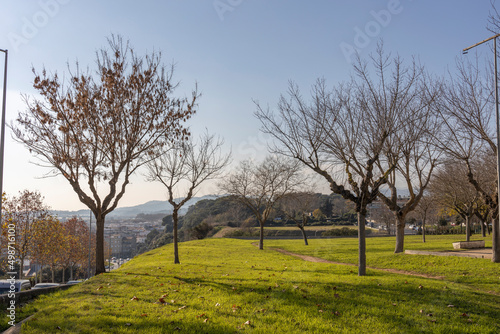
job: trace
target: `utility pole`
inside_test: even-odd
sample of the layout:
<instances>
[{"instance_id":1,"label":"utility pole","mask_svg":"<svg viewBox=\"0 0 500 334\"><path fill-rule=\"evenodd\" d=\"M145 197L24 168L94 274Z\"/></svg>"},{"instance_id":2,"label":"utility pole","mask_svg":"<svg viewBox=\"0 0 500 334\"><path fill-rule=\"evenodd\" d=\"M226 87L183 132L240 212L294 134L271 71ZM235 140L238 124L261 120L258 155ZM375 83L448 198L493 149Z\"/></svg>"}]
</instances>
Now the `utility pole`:
<instances>
[{"instance_id":1,"label":"utility pole","mask_svg":"<svg viewBox=\"0 0 500 334\"><path fill-rule=\"evenodd\" d=\"M499 222L500 216L500 122L498 98L498 84L497 61L497 39L500 35L500 33L487 39L473 45L467 48L463 49L463 54L465 54L471 49L493 39L494 43L494 60L495 94L495 114L496 118L497 156L497 219L492 219L492 262L500 263L500 226Z\"/></svg>"},{"instance_id":2,"label":"utility pole","mask_svg":"<svg viewBox=\"0 0 500 334\"><path fill-rule=\"evenodd\" d=\"M5 56L4 73L3 92L2 105L1 126L0 149L0 220L2 215L3 193L3 178L4 156L5 129L6 100L7 76L8 50L7 49L0 49L1 52L4 52Z\"/></svg>"}]
</instances>

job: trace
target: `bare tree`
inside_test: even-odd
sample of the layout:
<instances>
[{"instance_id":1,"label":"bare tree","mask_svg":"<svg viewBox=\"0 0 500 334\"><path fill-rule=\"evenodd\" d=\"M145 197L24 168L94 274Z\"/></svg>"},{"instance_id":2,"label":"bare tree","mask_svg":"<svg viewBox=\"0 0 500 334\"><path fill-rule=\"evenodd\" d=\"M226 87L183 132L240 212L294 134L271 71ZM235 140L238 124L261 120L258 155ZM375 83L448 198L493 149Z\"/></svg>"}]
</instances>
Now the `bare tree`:
<instances>
[{"instance_id":1,"label":"bare tree","mask_svg":"<svg viewBox=\"0 0 500 334\"><path fill-rule=\"evenodd\" d=\"M178 143L171 149L165 152L156 159L149 162L147 166L149 171L148 175L149 181L158 181L166 187L168 192L168 201L173 207L173 211L172 215L173 223L174 263L180 264L178 248L178 215L179 211L184 204L193 197L201 184L206 181L218 177L222 171L228 164L230 160L230 153L226 154L222 152L223 141L216 137L207 133L200 137L199 143L194 143L191 139Z\"/></svg>"},{"instance_id":2,"label":"bare tree","mask_svg":"<svg viewBox=\"0 0 500 334\"><path fill-rule=\"evenodd\" d=\"M366 265L365 219L367 212L367 205L377 198L381 186L386 183L389 175L396 167L396 162L385 159L383 154L393 140L395 133L412 118L413 99L417 96L414 92L422 87L418 82L422 72L414 62L408 69L404 67L401 59L397 58L392 59L384 54L380 44L377 53L372 59L374 73L378 80L373 80L369 64L359 59L354 67L355 75L349 83L340 85L331 91L327 89L324 80L318 80L312 91L312 98L309 104L303 99L297 87L291 83L287 97L281 96L277 112L265 110L257 103L258 110L256 114L263 124L263 131L273 136L276 142L273 151L277 153L297 159L323 177L328 183L332 191L355 203L358 216L359 254L358 265L358 275L366 275ZM392 71L388 70L392 63Z\"/></svg>"},{"instance_id":3,"label":"bare tree","mask_svg":"<svg viewBox=\"0 0 500 334\"><path fill-rule=\"evenodd\" d=\"M305 229L305 227L307 224L311 213L316 206L317 196L311 191L307 192L301 191L302 192L290 193L281 198L278 203L279 207L286 217L286 218L295 222L297 227L301 230L303 237L305 245L308 245L308 241Z\"/></svg>"},{"instance_id":4,"label":"bare tree","mask_svg":"<svg viewBox=\"0 0 500 334\"><path fill-rule=\"evenodd\" d=\"M456 213L465 220L466 226L466 241L470 241L471 220L474 215L475 209L480 198L479 194L467 180L467 169L464 164L456 161L449 161L436 173L430 186L430 190L433 198L441 207Z\"/></svg>"},{"instance_id":5,"label":"bare tree","mask_svg":"<svg viewBox=\"0 0 500 334\"><path fill-rule=\"evenodd\" d=\"M437 166L441 152L433 143L431 133L439 132L439 124L433 116L434 107L439 97L440 86L421 80L418 89L412 91L412 105L403 111L413 113L415 117L396 132L385 153L387 161L395 161L396 167L390 174L387 180L387 186L389 190L389 196L381 192L379 196L382 200L393 213L396 221L396 238L395 253L404 252L404 243L405 223L407 215L416 208L428 185L435 167ZM404 184L408 196L405 202L401 203L397 188ZM415 73L417 80L419 73ZM417 83L410 82L411 86Z\"/></svg>"},{"instance_id":6,"label":"bare tree","mask_svg":"<svg viewBox=\"0 0 500 334\"><path fill-rule=\"evenodd\" d=\"M371 220L385 227L383 227L387 232L388 235L391 235L391 229L395 222L393 213L389 210L387 206L380 201L376 201L369 205L368 211L368 215Z\"/></svg>"},{"instance_id":7,"label":"bare tree","mask_svg":"<svg viewBox=\"0 0 500 334\"><path fill-rule=\"evenodd\" d=\"M436 207L435 201L428 191L424 193L424 194L419 202L418 206L416 207L415 211L418 215L420 219L422 224L421 228L422 234L422 240L425 244L426 240L426 235L425 231L426 225L429 219L431 214L435 211Z\"/></svg>"},{"instance_id":8,"label":"bare tree","mask_svg":"<svg viewBox=\"0 0 500 334\"><path fill-rule=\"evenodd\" d=\"M35 72L34 87L41 95L41 99L26 97L27 110L19 114L17 121L12 127L16 139L27 147L46 166L51 168L54 175L61 175L66 178L82 203L86 205L95 215L97 227L96 262L96 274L104 272L104 229L105 217L116 208L126 189L130 177L139 167L156 156L159 149L169 145L173 141L182 139L190 135L183 124L194 113L198 94L195 89L190 99L172 96L177 85L172 80L173 68L167 69L161 63L161 55L154 52L143 57L138 56L130 46L119 37L114 36L108 40L110 48L97 51L97 68L95 72L82 72L77 64L75 73L69 71L69 80L61 80L57 74L48 74L44 69L41 75Z\"/></svg>"},{"instance_id":9,"label":"bare tree","mask_svg":"<svg viewBox=\"0 0 500 334\"><path fill-rule=\"evenodd\" d=\"M304 181L300 171L299 165L293 161L274 156L267 156L261 163L257 164L249 160L242 161L236 170L223 179L219 186L222 191L233 196L239 201L248 207L254 214L260 226L260 234L259 249L263 249L264 226L271 213L274 206L281 198L290 193L296 192Z\"/></svg>"},{"instance_id":10,"label":"bare tree","mask_svg":"<svg viewBox=\"0 0 500 334\"><path fill-rule=\"evenodd\" d=\"M497 176L484 180L476 167L484 157L490 156L497 157L496 134L494 123L494 91L493 84L494 80L488 76L491 71L485 71L486 75L481 74L477 59L475 63L468 61L457 61L457 77L452 77L446 89L444 102L440 109L440 113L444 127L443 136L435 136L442 148L453 158L462 161L466 168L467 180L482 198L482 202L490 208L492 227L492 262L500 262L500 227L498 221L498 197Z\"/></svg>"}]
</instances>

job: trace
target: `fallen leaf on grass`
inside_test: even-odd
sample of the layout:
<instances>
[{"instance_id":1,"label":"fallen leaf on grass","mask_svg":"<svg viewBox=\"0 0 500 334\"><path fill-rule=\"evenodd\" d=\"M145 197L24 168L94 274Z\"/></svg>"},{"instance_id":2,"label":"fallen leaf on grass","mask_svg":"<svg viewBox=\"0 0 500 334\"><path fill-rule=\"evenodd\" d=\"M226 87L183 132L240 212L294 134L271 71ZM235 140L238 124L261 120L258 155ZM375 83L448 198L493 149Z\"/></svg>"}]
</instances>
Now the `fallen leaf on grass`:
<instances>
[{"instance_id":1,"label":"fallen leaf on grass","mask_svg":"<svg viewBox=\"0 0 500 334\"><path fill-rule=\"evenodd\" d=\"M131 326L131 323L126 323L125 325L127 326Z\"/></svg>"},{"instance_id":2,"label":"fallen leaf on grass","mask_svg":"<svg viewBox=\"0 0 500 334\"><path fill-rule=\"evenodd\" d=\"M241 307L236 305L232 305L232 309L234 313L235 312L240 309L241 309Z\"/></svg>"},{"instance_id":3,"label":"fallen leaf on grass","mask_svg":"<svg viewBox=\"0 0 500 334\"><path fill-rule=\"evenodd\" d=\"M135 296L131 298L131 301L138 300L139 300L139 298Z\"/></svg>"},{"instance_id":4,"label":"fallen leaf on grass","mask_svg":"<svg viewBox=\"0 0 500 334\"><path fill-rule=\"evenodd\" d=\"M451 304L446 307L451 308L455 307L453 306L455 305L451 305Z\"/></svg>"},{"instance_id":5,"label":"fallen leaf on grass","mask_svg":"<svg viewBox=\"0 0 500 334\"><path fill-rule=\"evenodd\" d=\"M203 322L206 323L208 322L209 318L206 318L206 320L205 318Z\"/></svg>"},{"instance_id":6,"label":"fallen leaf on grass","mask_svg":"<svg viewBox=\"0 0 500 334\"><path fill-rule=\"evenodd\" d=\"M97 288L97 291L101 290L102 288L103 290L103 286L101 286Z\"/></svg>"},{"instance_id":7,"label":"fallen leaf on grass","mask_svg":"<svg viewBox=\"0 0 500 334\"><path fill-rule=\"evenodd\" d=\"M469 317L469 315L465 313L464 313L460 316L465 317Z\"/></svg>"},{"instance_id":8,"label":"fallen leaf on grass","mask_svg":"<svg viewBox=\"0 0 500 334\"><path fill-rule=\"evenodd\" d=\"M206 314L204 313L200 315L195 316L198 318L204 317Z\"/></svg>"},{"instance_id":9,"label":"fallen leaf on grass","mask_svg":"<svg viewBox=\"0 0 500 334\"><path fill-rule=\"evenodd\" d=\"M216 302L215 307L219 307L220 305L221 304L217 303Z\"/></svg>"},{"instance_id":10,"label":"fallen leaf on grass","mask_svg":"<svg viewBox=\"0 0 500 334\"><path fill-rule=\"evenodd\" d=\"M181 310L187 308L187 306L185 305L179 308L179 310Z\"/></svg>"},{"instance_id":11,"label":"fallen leaf on grass","mask_svg":"<svg viewBox=\"0 0 500 334\"><path fill-rule=\"evenodd\" d=\"M147 315L148 314L145 313L141 314L141 317L146 317Z\"/></svg>"},{"instance_id":12,"label":"fallen leaf on grass","mask_svg":"<svg viewBox=\"0 0 500 334\"><path fill-rule=\"evenodd\" d=\"M240 329L244 329L244 327L249 326L249 327L253 327L253 326L250 321L250 320L247 321L240 326L236 328Z\"/></svg>"}]
</instances>

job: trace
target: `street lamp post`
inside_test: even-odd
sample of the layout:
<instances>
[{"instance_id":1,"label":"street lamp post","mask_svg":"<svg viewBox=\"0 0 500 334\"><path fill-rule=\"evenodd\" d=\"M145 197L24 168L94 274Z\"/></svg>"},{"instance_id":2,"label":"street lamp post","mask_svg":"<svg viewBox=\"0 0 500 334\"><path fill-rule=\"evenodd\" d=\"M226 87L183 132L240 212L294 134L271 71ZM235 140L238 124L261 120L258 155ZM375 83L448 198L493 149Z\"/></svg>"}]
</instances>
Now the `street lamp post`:
<instances>
[{"instance_id":1,"label":"street lamp post","mask_svg":"<svg viewBox=\"0 0 500 334\"><path fill-rule=\"evenodd\" d=\"M1 124L0 151L0 220L2 215L3 185L3 176L4 156L4 152L5 130L6 96L7 78L8 49L0 49L1 52L4 52L5 56L4 75L3 89L2 108Z\"/></svg>"},{"instance_id":2,"label":"street lamp post","mask_svg":"<svg viewBox=\"0 0 500 334\"><path fill-rule=\"evenodd\" d=\"M500 123L498 93L498 85L497 62L497 39L500 35L500 33L481 42L475 44L467 48L463 49L463 53L465 54L471 49L493 39L494 43L494 66L495 88L495 112L496 120L497 152L497 220L493 221L492 228L492 262L500 262L500 242L499 238L500 232L500 226L499 222L500 218Z\"/></svg>"}]
</instances>

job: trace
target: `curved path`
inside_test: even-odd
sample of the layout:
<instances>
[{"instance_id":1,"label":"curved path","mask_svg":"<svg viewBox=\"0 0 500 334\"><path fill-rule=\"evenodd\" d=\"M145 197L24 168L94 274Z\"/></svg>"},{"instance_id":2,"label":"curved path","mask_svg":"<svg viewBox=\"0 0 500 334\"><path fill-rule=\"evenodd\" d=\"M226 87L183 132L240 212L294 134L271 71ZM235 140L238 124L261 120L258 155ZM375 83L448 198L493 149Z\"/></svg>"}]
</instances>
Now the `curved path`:
<instances>
[{"instance_id":1,"label":"curved path","mask_svg":"<svg viewBox=\"0 0 500 334\"><path fill-rule=\"evenodd\" d=\"M283 249L277 248L269 248L271 249L287 255L293 256L309 262L327 263L341 265L353 266L357 266L356 264L348 263L344 263L336 262L316 257L305 255L294 253ZM401 274L414 276L427 278L438 279L443 279L446 277L440 276L436 276L424 274L408 271L393 269L382 268L368 267L367 265L367 269L378 270L397 274Z\"/></svg>"}]
</instances>

